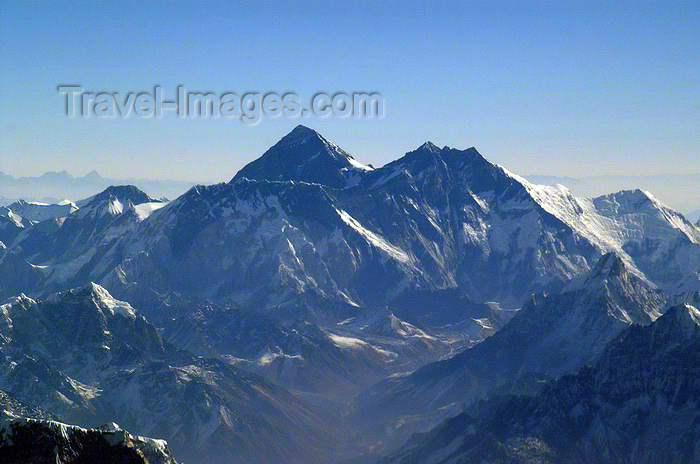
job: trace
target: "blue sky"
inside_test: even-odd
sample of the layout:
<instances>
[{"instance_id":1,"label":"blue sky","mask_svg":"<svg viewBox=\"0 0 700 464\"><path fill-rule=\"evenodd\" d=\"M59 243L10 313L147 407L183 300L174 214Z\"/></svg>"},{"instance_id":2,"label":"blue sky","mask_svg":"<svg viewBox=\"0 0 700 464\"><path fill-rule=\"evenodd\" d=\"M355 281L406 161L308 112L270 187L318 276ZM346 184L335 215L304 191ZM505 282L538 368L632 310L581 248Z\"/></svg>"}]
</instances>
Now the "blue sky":
<instances>
[{"instance_id":1,"label":"blue sky","mask_svg":"<svg viewBox=\"0 0 700 464\"><path fill-rule=\"evenodd\" d=\"M225 180L299 123L311 126L364 162L381 165L430 140L441 146L476 147L486 156L516 172L569 176L700 172L700 2L580 2L379 2L371 5L342 2L307 2L284 5L276 2L198 2L174 4L153 2L87 2L83 3L3 1L0 5L1 95L0 171L19 176L66 169L77 176L96 168L104 176L169 178L210 181ZM380 91L386 99L386 116L381 119L268 119L253 127L228 119L67 119L63 113L63 97L55 91L58 84L78 84L95 91L145 91L160 83L167 92L182 83L189 89L216 91L294 91L304 96L320 91Z\"/></svg>"}]
</instances>

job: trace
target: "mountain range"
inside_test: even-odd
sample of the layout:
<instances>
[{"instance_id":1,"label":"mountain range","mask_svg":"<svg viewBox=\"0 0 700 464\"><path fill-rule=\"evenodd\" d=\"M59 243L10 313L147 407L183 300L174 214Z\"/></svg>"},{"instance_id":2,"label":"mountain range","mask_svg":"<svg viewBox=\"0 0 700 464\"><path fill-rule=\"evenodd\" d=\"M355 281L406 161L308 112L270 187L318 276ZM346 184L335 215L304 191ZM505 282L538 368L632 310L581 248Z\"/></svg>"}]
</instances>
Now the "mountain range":
<instances>
[{"instance_id":1,"label":"mountain range","mask_svg":"<svg viewBox=\"0 0 700 464\"><path fill-rule=\"evenodd\" d=\"M159 180L139 178L120 179L105 177L93 170L83 176L74 176L66 171L54 172L47 172L39 176L15 177L0 171L0 205L6 206L10 204L21 200L28 203L55 204L63 202L68 198L75 200L89 196L112 185L123 185L134 184L158 197L175 198L193 186L195 182L176 180Z\"/></svg>"},{"instance_id":2,"label":"mountain range","mask_svg":"<svg viewBox=\"0 0 700 464\"><path fill-rule=\"evenodd\" d=\"M257 377L218 360L198 357L165 343L156 329L128 303L114 299L106 290L95 283L84 287L52 295L43 301L35 301L23 295L0 307L2 316L0 352L3 364L0 388L10 392L22 402L35 405L70 423L103 424L113 419L140 434L167 438L172 450L190 462L267 462L283 460L287 462L310 462L299 457L318 448L319 454L333 443L333 421L283 390ZM230 455L232 445L236 450L235 456Z\"/></svg>"},{"instance_id":3,"label":"mountain range","mask_svg":"<svg viewBox=\"0 0 700 464\"><path fill-rule=\"evenodd\" d=\"M597 463L611 462L640 463L690 463L700 461L700 453L697 448L699 415L697 404L700 331L700 311L690 304L673 307L649 326L631 326L608 344L597 363L548 383L534 396L497 396L477 404L426 434L417 436L383 463L410 463L421 462L444 463L480 462Z\"/></svg>"},{"instance_id":4,"label":"mountain range","mask_svg":"<svg viewBox=\"0 0 700 464\"><path fill-rule=\"evenodd\" d=\"M589 199L577 197L564 187L536 185L483 157L475 148L462 150L426 143L383 167L366 166L307 126L299 126L225 183L195 186L171 201L159 200L130 185L111 186L84 199L53 204L19 201L0 209L0 297L5 298L1 344L4 365L0 388L68 423L92 428L114 420L134 434L165 438L175 457L189 462L226 459L231 462L368 462L394 449L414 432L423 432L487 398L506 394L537 395L549 384L599 362L612 342L632 327L653 325L670 306L696 302L700 284L700 228L647 192L632 189ZM560 445L547 444L547 449L560 456Z\"/></svg>"},{"instance_id":5,"label":"mountain range","mask_svg":"<svg viewBox=\"0 0 700 464\"><path fill-rule=\"evenodd\" d=\"M668 174L626 175L566 176L552 176L531 174L523 176L533 183L542 184L563 184L572 190L576 196L595 197L615 191L638 188L645 191L652 191L660 199L675 210L680 212L689 220L697 222L700 218L700 172L691 173L685 174Z\"/></svg>"}]
</instances>

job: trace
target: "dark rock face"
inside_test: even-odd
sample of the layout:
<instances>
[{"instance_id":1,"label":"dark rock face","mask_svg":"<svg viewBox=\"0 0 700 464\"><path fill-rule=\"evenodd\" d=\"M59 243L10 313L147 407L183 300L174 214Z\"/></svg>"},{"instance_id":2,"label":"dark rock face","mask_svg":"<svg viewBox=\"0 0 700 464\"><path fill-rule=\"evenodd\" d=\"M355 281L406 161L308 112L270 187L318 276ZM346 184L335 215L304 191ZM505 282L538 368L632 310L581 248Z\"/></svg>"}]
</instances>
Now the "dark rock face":
<instances>
[{"instance_id":1,"label":"dark rock face","mask_svg":"<svg viewBox=\"0 0 700 464\"><path fill-rule=\"evenodd\" d=\"M357 162L347 153L312 130L304 126L299 125L256 160L248 164L237 173L232 182L245 178L252 180L291 181L299 181L322 184L334 188L344 188L355 177L364 171L371 170Z\"/></svg>"},{"instance_id":2,"label":"dark rock face","mask_svg":"<svg viewBox=\"0 0 700 464\"><path fill-rule=\"evenodd\" d=\"M55 416L37 407L22 402L15 396L0 390L0 458L0 462L10 464L57 463L96 463L100 462L125 463L176 464L165 441L134 436L112 423L96 429L86 429L73 425L57 422Z\"/></svg>"},{"instance_id":3,"label":"dark rock face","mask_svg":"<svg viewBox=\"0 0 700 464\"><path fill-rule=\"evenodd\" d=\"M39 268L29 263L16 251L6 249L0 246L0 295L8 296L11 295L17 295L24 292L30 293L40 288L47 275Z\"/></svg>"},{"instance_id":4,"label":"dark rock face","mask_svg":"<svg viewBox=\"0 0 700 464\"><path fill-rule=\"evenodd\" d=\"M127 432L117 428L104 429L85 429L55 422L29 419L7 419L0 430L0 462L18 464L53 464L57 462L75 464L101 463L130 464L176 464L164 442L132 436Z\"/></svg>"},{"instance_id":5,"label":"dark rock face","mask_svg":"<svg viewBox=\"0 0 700 464\"><path fill-rule=\"evenodd\" d=\"M150 202L159 201L152 198L142 191L137 187L133 185L119 185L117 186L110 186L98 194L81 202L83 208L88 205L111 200L117 200L123 203L131 203L134 205Z\"/></svg>"},{"instance_id":6,"label":"dark rock face","mask_svg":"<svg viewBox=\"0 0 700 464\"><path fill-rule=\"evenodd\" d=\"M480 462L602 463L607 462L634 463L681 463L700 462L700 451L697 447L700 421L697 399L700 392L700 311L689 305L675 306L649 326L633 326L608 345L600 359L593 367L585 367L578 374L565 376L547 384L535 397L519 396L498 397L479 403L425 435L414 438L392 457L381 461L386 463L433 462L439 463Z\"/></svg>"}]
</instances>

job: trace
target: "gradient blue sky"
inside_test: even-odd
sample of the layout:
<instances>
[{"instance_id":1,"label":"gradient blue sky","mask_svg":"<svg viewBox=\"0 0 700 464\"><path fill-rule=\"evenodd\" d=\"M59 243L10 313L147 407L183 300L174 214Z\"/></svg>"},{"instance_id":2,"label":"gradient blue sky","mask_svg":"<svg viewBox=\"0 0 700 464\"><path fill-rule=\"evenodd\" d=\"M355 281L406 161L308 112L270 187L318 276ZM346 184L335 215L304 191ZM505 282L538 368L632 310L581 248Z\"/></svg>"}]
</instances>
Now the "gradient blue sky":
<instances>
[{"instance_id":1,"label":"gradient blue sky","mask_svg":"<svg viewBox=\"0 0 700 464\"><path fill-rule=\"evenodd\" d=\"M206 181L224 181L300 122L314 128L362 161L379 166L428 140L461 148L474 146L490 159L522 174L585 175L679 173L700 172L700 2L580 2L428 2L357 4L330 1L297 3L235 2L87 2L83 3L3 1L0 5L1 119L0 170L18 176L65 169L79 176L95 168L104 176L170 178ZM375 90L386 96L386 116L382 119L273 119L251 127L229 119L67 119L63 114L63 97L56 92L57 84L80 84L87 89L124 92L148 90L158 83L168 91L183 83L190 90L299 92Z\"/></svg>"}]
</instances>

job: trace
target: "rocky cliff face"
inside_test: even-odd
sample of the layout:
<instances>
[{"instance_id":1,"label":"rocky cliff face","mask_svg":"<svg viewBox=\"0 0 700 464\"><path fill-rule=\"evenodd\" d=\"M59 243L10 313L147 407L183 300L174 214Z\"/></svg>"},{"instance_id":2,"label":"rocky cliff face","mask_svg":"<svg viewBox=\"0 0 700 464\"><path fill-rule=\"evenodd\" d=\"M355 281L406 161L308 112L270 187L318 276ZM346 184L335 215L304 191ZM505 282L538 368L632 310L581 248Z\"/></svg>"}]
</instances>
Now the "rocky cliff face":
<instances>
[{"instance_id":1,"label":"rocky cliff face","mask_svg":"<svg viewBox=\"0 0 700 464\"><path fill-rule=\"evenodd\" d=\"M134 436L113 423L94 429L87 429L56 421L56 416L36 407L22 402L15 396L0 390L0 457L0 461L8 463L73 463L104 462L166 464L177 464L164 440Z\"/></svg>"},{"instance_id":2,"label":"rocky cliff face","mask_svg":"<svg viewBox=\"0 0 700 464\"><path fill-rule=\"evenodd\" d=\"M178 464L169 452L166 441L134 436L114 424L95 429L86 429L53 421L18 418L6 418L0 426L0 454L2 462L13 463L53 464L57 462L72 464L95 462L112 462L128 464Z\"/></svg>"}]
</instances>

